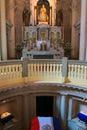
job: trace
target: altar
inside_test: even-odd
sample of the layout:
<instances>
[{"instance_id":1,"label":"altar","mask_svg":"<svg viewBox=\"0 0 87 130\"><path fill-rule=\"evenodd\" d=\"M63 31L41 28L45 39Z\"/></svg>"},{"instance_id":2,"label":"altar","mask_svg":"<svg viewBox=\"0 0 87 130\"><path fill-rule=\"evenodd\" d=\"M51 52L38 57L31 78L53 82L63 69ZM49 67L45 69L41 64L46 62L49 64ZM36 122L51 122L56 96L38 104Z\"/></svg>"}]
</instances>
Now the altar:
<instances>
[{"instance_id":1,"label":"altar","mask_svg":"<svg viewBox=\"0 0 87 130\"><path fill-rule=\"evenodd\" d=\"M28 57L30 59L61 59L64 55L64 51L60 44L60 42L63 38L62 27L60 26L54 26L52 23L52 7L50 6L50 2L42 0L43 1L38 1L34 7L34 15L33 17L34 21L34 25L29 26L25 26L24 29L24 36L25 46L22 52L22 57Z\"/></svg>"},{"instance_id":2,"label":"altar","mask_svg":"<svg viewBox=\"0 0 87 130\"><path fill-rule=\"evenodd\" d=\"M63 39L63 32L62 34L63 30L62 32L63 28L62 27L54 26L50 26L46 24L39 24L41 25L33 26L28 26L24 28L25 32L24 33L24 40L28 42L28 43L33 42L34 43L35 42L36 43L38 41L43 41L41 40L48 41L49 39L50 43L53 43L51 44L59 43L57 42L61 39Z\"/></svg>"},{"instance_id":3,"label":"altar","mask_svg":"<svg viewBox=\"0 0 87 130\"><path fill-rule=\"evenodd\" d=\"M61 31L61 27L53 26L51 26L43 24L41 25L33 26L25 27L25 38L27 42L27 44L26 49L23 49L22 53L22 57L28 56L27 57L30 59L61 59L64 55L64 51L62 47L60 47L59 42L61 41L62 37Z\"/></svg>"},{"instance_id":4,"label":"altar","mask_svg":"<svg viewBox=\"0 0 87 130\"><path fill-rule=\"evenodd\" d=\"M22 54L23 59L25 57L26 57L30 59L62 59L60 58L64 57L64 51L61 47L59 50L54 50L44 51L40 51L34 50L28 51L27 49L23 49Z\"/></svg>"}]
</instances>

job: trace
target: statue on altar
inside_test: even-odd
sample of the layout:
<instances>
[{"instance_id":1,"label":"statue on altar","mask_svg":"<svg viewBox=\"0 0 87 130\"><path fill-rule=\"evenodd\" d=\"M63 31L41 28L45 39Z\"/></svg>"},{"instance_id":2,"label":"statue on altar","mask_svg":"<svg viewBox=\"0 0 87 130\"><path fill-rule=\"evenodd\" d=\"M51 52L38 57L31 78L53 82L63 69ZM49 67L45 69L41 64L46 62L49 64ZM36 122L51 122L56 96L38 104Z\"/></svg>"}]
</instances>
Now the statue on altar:
<instances>
[{"instance_id":1,"label":"statue on altar","mask_svg":"<svg viewBox=\"0 0 87 130\"><path fill-rule=\"evenodd\" d=\"M43 4L40 10L40 14L39 19L40 22L47 22L48 21L47 10L44 4Z\"/></svg>"}]
</instances>

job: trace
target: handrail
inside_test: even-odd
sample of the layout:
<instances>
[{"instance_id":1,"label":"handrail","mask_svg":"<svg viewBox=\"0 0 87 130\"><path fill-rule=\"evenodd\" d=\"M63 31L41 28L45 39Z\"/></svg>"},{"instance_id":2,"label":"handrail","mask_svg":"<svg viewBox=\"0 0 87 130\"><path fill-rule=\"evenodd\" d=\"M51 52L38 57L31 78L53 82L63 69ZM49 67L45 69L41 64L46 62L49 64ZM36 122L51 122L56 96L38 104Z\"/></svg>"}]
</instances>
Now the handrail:
<instances>
[{"instance_id":1,"label":"handrail","mask_svg":"<svg viewBox=\"0 0 87 130\"><path fill-rule=\"evenodd\" d=\"M31 59L25 58L22 60L13 60L1 61L0 64L0 87L9 85L14 84L24 83L33 82L45 82L62 83L68 83L81 86L87 86L87 62L83 61L75 60L67 60L66 58L58 59Z\"/></svg>"}]
</instances>

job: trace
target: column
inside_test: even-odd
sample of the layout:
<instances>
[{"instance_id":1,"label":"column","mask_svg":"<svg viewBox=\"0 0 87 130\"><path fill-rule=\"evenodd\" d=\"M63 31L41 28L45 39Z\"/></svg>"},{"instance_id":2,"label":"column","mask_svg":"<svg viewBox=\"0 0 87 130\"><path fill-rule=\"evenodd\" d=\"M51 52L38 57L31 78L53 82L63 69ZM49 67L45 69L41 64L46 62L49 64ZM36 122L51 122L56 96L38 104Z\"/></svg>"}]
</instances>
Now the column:
<instances>
[{"instance_id":1,"label":"column","mask_svg":"<svg viewBox=\"0 0 87 130\"><path fill-rule=\"evenodd\" d=\"M81 20L80 25L81 23L80 28L80 42L79 55L79 60L87 60L87 12L86 14L87 10L87 0L81 0Z\"/></svg>"},{"instance_id":2,"label":"column","mask_svg":"<svg viewBox=\"0 0 87 130\"><path fill-rule=\"evenodd\" d=\"M0 13L1 17L1 56L2 60L7 60L7 44L6 31L6 22L5 9L5 0L0 0L0 11L1 15Z\"/></svg>"},{"instance_id":3,"label":"column","mask_svg":"<svg viewBox=\"0 0 87 130\"><path fill-rule=\"evenodd\" d=\"M24 118L23 122L24 124L24 128L22 128L28 130L29 126L29 100L28 99L30 98L26 95L24 95L23 100L24 109L23 107L24 111L24 117L22 118Z\"/></svg>"},{"instance_id":4,"label":"column","mask_svg":"<svg viewBox=\"0 0 87 130\"><path fill-rule=\"evenodd\" d=\"M68 114L68 120L71 120L72 118L72 108L73 106L72 99L69 99L69 103Z\"/></svg>"},{"instance_id":5,"label":"column","mask_svg":"<svg viewBox=\"0 0 87 130\"><path fill-rule=\"evenodd\" d=\"M60 111L61 118L62 122L60 122L64 125L62 125L62 129L65 130L67 126L67 115L68 111L67 113L68 108L67 95L62 95L61 98Z\"/></svg>"}]
</instances>

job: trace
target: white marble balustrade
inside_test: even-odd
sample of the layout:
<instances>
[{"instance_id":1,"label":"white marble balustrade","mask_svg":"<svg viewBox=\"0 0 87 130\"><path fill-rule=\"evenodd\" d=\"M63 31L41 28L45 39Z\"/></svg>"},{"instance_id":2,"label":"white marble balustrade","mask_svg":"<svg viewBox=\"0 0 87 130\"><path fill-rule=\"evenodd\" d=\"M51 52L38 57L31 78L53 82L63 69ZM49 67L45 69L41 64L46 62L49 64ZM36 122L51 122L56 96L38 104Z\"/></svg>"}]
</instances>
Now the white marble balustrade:
<instances>
[{"instance_id":1,"label":"white marble balustrade","mask_svg":"<svg viewBox=\"0 0 87 130\"><path fill-rule=\"evenodd\" d=\"M22 65L20 64L13 64L15 65L10 64L12 65L6 65L0 66L0 86L5 85L7 85L21 82L23 81L22 74Z\"/></svg>"},{"instance_id":2,"label":"white marble balustrade","mask_svg":"<svg viewBox=\"0 0 87 130\"><path fill-rule=\"evenodd\" d=\"M46 60L47 59L42 60L38 59L33 60L29 60L28 57L26 60L22 59L24 60L10 61L0 62L0 87L2 87L7 85L20 84L18 83L38 82L61 83L69 83L73 85L77 85L85 87L87 87L87 63L81 61L81 62L73 60L72 61L68 60L67 61L67 65L65 68L65 65L63 61L62 63L62 59L58 60L52 60L54 59ZM64 78L64 75L63 68L67 70ZM62 79L69 79L67 81ZM67 69L66 68L67 67Z\"/></svg>"},{"instance_id":3,"label":"white marble balustrade","mask_svg":"<svg viewBox=\"0 0 87 130\"><path fill-rule=\"evenodd\" d=\"M33 63L29 64L31 63L28 64L28 69L29 81L44 81L48 82L46 81L51 82L61 82L62 80L62 64L50 63L46 63L48 64L44 63L43 64L41 63L37 63L31 64Z\"/></svg>"},{"instance_id":4,"label":"white marble balustrade","mask_svg":"<svg viewBox=\"0 0 87 130\"><path fill-rule=\"evenodd\" d=\"M68 77L70 81L75 83L76 84L84 84L82 85L86 84L87 80L87 65L85 64L86 65L81 64L77 64L73 63L75 64L68 64Z\"/></svg>"}]
</instances>

